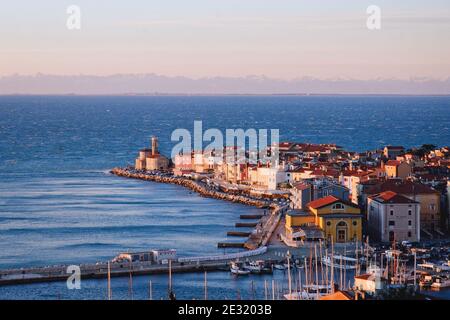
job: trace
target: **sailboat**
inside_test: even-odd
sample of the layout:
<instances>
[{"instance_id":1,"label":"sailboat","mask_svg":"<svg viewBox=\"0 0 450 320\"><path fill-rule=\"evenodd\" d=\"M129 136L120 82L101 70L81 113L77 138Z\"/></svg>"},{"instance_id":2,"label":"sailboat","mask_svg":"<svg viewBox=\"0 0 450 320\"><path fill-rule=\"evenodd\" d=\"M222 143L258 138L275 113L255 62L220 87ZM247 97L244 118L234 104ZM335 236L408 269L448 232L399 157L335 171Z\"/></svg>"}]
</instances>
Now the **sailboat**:
<instances>
[{"instance_id":1,"label":"sailboat","mask_svg":"<svg viewBox=\"0 0 450 320\"><path fill-rule=\"evenodd\" d=\"M322 257L322 263L327 266L332 267L330 266L334 266L334 268L346 270L352 270L356 269L358 261L357 259L340 255L334 255L332 256L328 256ZM345 263L341 263L342 260Z\"/></svg>"}]
</instances>

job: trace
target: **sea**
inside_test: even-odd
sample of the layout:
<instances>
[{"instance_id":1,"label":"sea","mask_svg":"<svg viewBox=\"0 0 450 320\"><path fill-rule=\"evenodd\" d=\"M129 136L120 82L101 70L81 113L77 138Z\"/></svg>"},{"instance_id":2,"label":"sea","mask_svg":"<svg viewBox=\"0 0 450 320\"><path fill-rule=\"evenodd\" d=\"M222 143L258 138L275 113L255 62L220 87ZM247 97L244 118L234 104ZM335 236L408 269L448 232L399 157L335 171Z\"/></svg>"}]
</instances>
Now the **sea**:
<instances>
[{"instance_id":1,"label":"sea","mask_svg":"<svg viewBox=\"0 0 450 320\"><path fill-rule=\"evenodd\" d=\"M175 248L179 256L195 256L232 252L216 248L219 241L237 241L226 237L226 231L233 230L240 214L261 212L255 208L201 197L181 187L119 178L108 173L112 167L133 164L139 149L149 146L152 134L158 137L160 152L168 156L177 141L171 141L172 132L177 129L186 129L193 133L194 121L202 121L203 130L217 128L225 134L225 129L279 129L280 141L292 141L316 143L336 143L348 150L359 151L380 148L386 145L402 145L407 148L425 144L450 145L450 97L446 96L0 96L0 269L105 261L121 252L165 248ZM0 299L106 299L106 280L85 280L81 290L68 290L65 283L36 284L0 287ZM212 299L264 299L264 283L275 283L280 289L285 283L286 273L235 279L227 272L208 273L208 297ZM112 283L114 299L148 299L151 280L153 299L167 299L167 275L135 277L131 291L128 278L114 278ZM204 295L204 274L176 274L174 278L174 290L180 299L201 299Z\"/></svg>"}]
</instances>

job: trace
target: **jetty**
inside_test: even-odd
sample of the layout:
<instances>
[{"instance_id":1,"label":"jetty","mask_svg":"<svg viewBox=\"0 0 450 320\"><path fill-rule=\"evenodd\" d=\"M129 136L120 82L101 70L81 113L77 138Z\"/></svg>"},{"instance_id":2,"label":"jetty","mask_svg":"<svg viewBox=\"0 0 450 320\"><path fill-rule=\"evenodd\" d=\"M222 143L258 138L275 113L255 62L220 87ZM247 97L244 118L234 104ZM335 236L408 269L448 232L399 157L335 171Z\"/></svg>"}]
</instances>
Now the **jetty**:
<instances>
[{"instance_id":1,"label":"jetty","mask_svg":"<svg viewBox=\"0 0 450 320\"><path fill-rule=\"evenodd\" d=\"M260 214L242 214L244 215L240 215L240 219L245 220L261 219L264 215Z\"/></svg>"},{"instance_id":2,"label":"jetty","mask_svg":"<svg viewBox=\"0 0 450 320\"><path fill-rule=\"evenodd\" d=\"M235 224L235 227L238 228L250 228L255 227L259 224L255 222L253 223L239 223L239 222Z\"/></svg>"},{"instance_id":3,"label":"jetty","mask_svg":"<svg viewBox=\"0 0 450 320\"><path fill-rule=\"evenodd\" d=\"M278 204L268 200L234 192L228 192L216 189L201 181L191 179L186 177L174 176L170 173L158 172L142 172L127 168L114 168L109 172L116 176L160 183L167 183L182 186L191 190L197 193L201 196L243 204L260 208L266 208L270 209L270 213L262 215L253 214L243 215L240 216L241 219L260 219L259 222L239 222L235 224L235 228L256 228L253 233L250 233L248 238L243 247L249 250L254 250L267 245L281 218L281 213L286 209L281 207ZM229 244L218 244L219 247L224 247Z\"/></svg>"},{"instance_id":4,"label":"jetty","mask_svg":"<svg viewBox=\"0 0 450 320\"><path fill-rule=\"evenodd\" d=\"M202 182L183 177L172 176L171 174L155 173L148 172L144 173L139 172L125 168L114 168L109 172L117 176L155 182L179 185L192 190L202 196L232 202L239 203L260 208L264 208L268 207L273 209L275 205L267 200L255 198L240 194L234 194L221 191L215 189Z\"/></svg>"},{"instance_id":5,"label":"jetty","mask_svg":"<svg viewBox=\"0 0 450 320\"><path fill-rule=\"evenodd\" d=\"M170 264L166 263L164 264L147 261L138 261L132 262L128 261L116 262L111 261L77 265L80 269L80 275L81 279L100 279L108 277L108 264L110 265L110 277L127 277L135 275L168 274L169 270L173 273L185 273L211 271L218 271L229 270L230 262L236 259L240 259L252 257L256 258L264 255L267 251L267 247L261 247L259 249L228 254L196 257L183 257L172 260ZM0 270L0 286L46 282L67 281L72 274L73 265L58 265L54 266L23 268L4 270Z\"/></svg>"},{"instance_id":6,"label":"jetty","mask_svg":"<svg viewBox=\"0 0 450 320\"><path fill-rule=\"evenodd\" d=\"M227 236L240 237L246 237L250 236L251 232L237 231L228 231L227 234Z\"/></svg>"}]
</instances>

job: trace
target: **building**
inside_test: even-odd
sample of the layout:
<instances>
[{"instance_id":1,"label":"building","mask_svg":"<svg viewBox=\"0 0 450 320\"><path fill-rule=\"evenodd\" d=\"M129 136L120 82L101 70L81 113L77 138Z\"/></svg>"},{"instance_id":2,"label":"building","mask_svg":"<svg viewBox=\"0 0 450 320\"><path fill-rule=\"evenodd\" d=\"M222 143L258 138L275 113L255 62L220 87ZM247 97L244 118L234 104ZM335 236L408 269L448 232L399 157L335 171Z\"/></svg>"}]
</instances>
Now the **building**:
<instances>
[{"instance_id":1,"label":"building","mask_svg":"<svg viewBox=\"0 0 450 320\"><path fill-rule=\"evenodd\" d=\"M309 182L312 186L312 193L311 200L322 198L327 196L332 195L343 200L348 200L350 195L349 189L329 179L315 179Z\"/></svg>"},{"instance_id":2,"label":"building","mask_svg":"<svg viewBox=\"0 0 450 320\"><path fill-rule=\"evenodd\" d=\"M326 239L335 243L342 243L356 241L362 241L362 217L360 209L358 206L348 201L340 199L334 196L328 196L323 198L312 201L307 206L308 208L315 217L315 224L323 230L325 238Z\"/></svg>"},{"instance_id":3,"label":"building","mask_svg":"<svg viewBox=\"0 0 450 320\"><path fill-rule=\"evenodd\" d=\"M386 146L383 150L383 154L385 158L390 160L394 160L398 157L396 156L402 155L405 151L404 147L402 146Z\"/></svg>"},{"instance_id":4,"label":"building","mask_svg":"<svg viewBox=\"0 0 450 320\"><path fill-rule=\"evenodd\" d=\"M332 195L343 200L349 200L349 190L345 187L336 183L330 179L323 178L321 179L314 179L302 180L302 182L298 182L293 184L293 188L291 190L291 197L290 197L292 209L306 209L306 204L316 199L322 198L327 196Z\"/></svg>"},{"instance_id":5,"label":"building","mask_svg":"<svg viewBox=\"0 0 450 320\"><path fill-rule=\"evenodd\" d=\"M397 160L388 160L384 166L385 171L387 179L388 178L398 178L405 179L410 176L411 176L412 172L412 166L406 162L402 162Z\"/></svg>"},{"instance_id":6,"label":"building","mask_svg":"<svg viewBox=\"0 0 450 320\"><path fill-rule=\"evenodd\" d=\"M174 249L161 249L157 250L152 250L153 257L155 262L159 264L164 264L168 263L169 260L174 261L176 260L176 250Z\"/></svg>"},{"instance_id":7,"label":"building","mask_svg":"<svg viewBox=\"0 0 450 320\"><path fill-rule=\"evenodd\" d=\"M368 197L368 221L369 231L372 238L381 242L404 241L420 241L420 204L417 202L397 193L391 191L388 191Z\"/></svg>"},{"instance_id":8,"label":"building","mask_svg":"<svg viewBox=\"0 0 450 320\"><path fill-rule=\"evenodd\" d=\"M354 277L354 289L371 295L378 295L376 294L385 289L386 285L386 280L378 274L370 273L362 274Z\"/></svg>"},{"instance_id":9,"label":"building","mask_svg":"<svg viewBox=\"0 0 450 320\"><path fill-rule=\"evenodd\" d=\"M139 157L135 161L135 168L138 170L167 170L169 166L169 159L162 155L158 151L158 139L154 135L151 139L151 149L142 149L139 153Z\"/></svg>"},{"instance_id":10,"label":"building","mask_svg":"<svg viewBox=\"0 0 450 320\"><path fill-rule=\"evenodd\" d=\"M396 179L387 179L389 180L379 182L375 184L367 186L364 190L364 196L367 200L367 196L373 195L387 191L392 191L420 203L420 226L428 232L433 230L440 229L441 217L441 197L440 192L430 187L423 184L409 181L404 181Z\"/></svg>"},{"instance_id":11,"label":"building","mask_svg":"<svg viewBox=\"0 0 450 320\"><path fill-rule=\"evenodd\" d=\"M305 183L295 183L291 189L290 204L291 209L306 209L306 205L312 200L311 197L311 189L313 187L309 184Z\"/></svg>"},{"instance_id":12,"label":"building","mask_svg":"<svg viewBox=\"0 0 450 320\"><path fill-rule=\"evenodd\" d=\"M257 175L250 175L251 178L257 180L251 180L251 184L258 187L268 190L276 190L280 183L286 182L286 173L284 167L278 165L274 167L257 167Z\"/></svg>"},{"instance_id":13,"label":"building","mask_svg":"<svg viewBox=\"0 0 450 320\"><path fill-rule=\"evenodd\" d=\"M285 237L281 237L287 240L283 241L289 245L301 241L307 240L311 241L324 239L324 234L323 230L315 224L316 219L314 215L309 211L303 210L291 210L286 213L285 228Z\"/></svg>"},{"instance_id":14,"label":"building","mask_svg":"<svg viewBox=\"0 0 450 320\"><path fill-rule=\"evenodd\" d=\"M353 292L349 291L340 291L340 290L333 293L326 295L320 297L319 300L327 300L338 301L355 300L355 296Z\"/></svg>"}]
</instances>

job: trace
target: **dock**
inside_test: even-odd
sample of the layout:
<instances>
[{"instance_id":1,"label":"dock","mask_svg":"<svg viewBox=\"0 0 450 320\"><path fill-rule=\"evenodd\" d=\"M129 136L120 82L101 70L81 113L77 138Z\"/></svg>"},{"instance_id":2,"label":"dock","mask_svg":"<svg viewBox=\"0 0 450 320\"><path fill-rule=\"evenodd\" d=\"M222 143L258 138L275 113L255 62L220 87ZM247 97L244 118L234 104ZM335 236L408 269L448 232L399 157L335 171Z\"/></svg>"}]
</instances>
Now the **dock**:
<instances>
[{"instance_id":1,"label":"dock","mask_svg":"<svg viewBox=\"0 0 450 320\"><path fill-rule=\"evenodd\" d=\"M251 222L253 223L237 223L236 222L235 227L239 228L243 227L244 228L248 228L246 227L253 228L255 227L259 224L255 222Z\"/></svg>"},{"instance_id":2,"label":"dock","mask_svg":"<svg viewBox=\"0 0 450 320\"><path fill-rule=\"evenodd\" d=\"M243 220L247 219L251 220L252 219L257 219L257 220L261 219L264 215L260 214L242 214L241 216L240 214L240 219L244 219Z\"/></svg>"},{"instance_id":3,"label":"dock","mask_svg":"<svg viewBox=\"0 0 450 320\"><path fill-rule=\"evenodd\" d=\"M242 237L247 237L251 235L251 232L232 231L228 231L227 234L227 236Z\"/></svg>"},{"instance_id":4,"label":"dock","mask_svg":"<svg viewBox=\"0 0 450 320\"><path fill-rule=\"evenodd\" d=\"M261 247L256 250L248 251L243 251L229 254L198 257L184 257L171 261L171 273L188 273L210 271L220 271L229 270L229 265L232 260L250 257L260 257L267 253L267 247ZM64 265L55 266L24 268L16 269L0 270L0 286L36 283L45 283L61 281L67 281L72 274L68 268L74 266ZM110 277L127 277L137 275L169 274L169 264L163 264L147 261L137 261L135 262L124 261L120 262L110 262ZM97 263L83 264L79 265L81 279L100 279L108 277L108 262L99 262ZM244 243L239 243L242 249Z\"/></svg>"},{"instance_id":5,"label":"dock","mask_svg":"<svg viewBox=\"0 0 450 320\"><path fill-rule=\"evenodd\" d=\"M218 248L243 248L245 247L245 243L233 242L219 242L218 244Z\"/></svg>"},{"instance_id":6,"label":"dock","mask_svg":"<svg viewBox=\"0 0 450 320\"><path fill-rule=\"evenodd\" d=\"M6 274L0 274L0 286L5 285L11 285L48 282L66 281L71 274L67 272L67 266L59 266L55 267L34 268L26 269L21 269L16 272L10 271ZM133 275L167 274L170 271L168 265L154 264L140 262L138 263L129 264L117 263L111 264L111 277L121 277ZM210 271L217 271L227 269L229 265L229 261L208 261L200 263L172 263L171 273L184 273ZM107 269L107 263L95 264L81 265L81 279L98 279L107 278L108 274Z\"/></svg>"}]
</instances>

